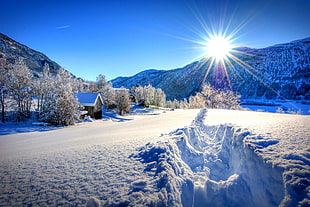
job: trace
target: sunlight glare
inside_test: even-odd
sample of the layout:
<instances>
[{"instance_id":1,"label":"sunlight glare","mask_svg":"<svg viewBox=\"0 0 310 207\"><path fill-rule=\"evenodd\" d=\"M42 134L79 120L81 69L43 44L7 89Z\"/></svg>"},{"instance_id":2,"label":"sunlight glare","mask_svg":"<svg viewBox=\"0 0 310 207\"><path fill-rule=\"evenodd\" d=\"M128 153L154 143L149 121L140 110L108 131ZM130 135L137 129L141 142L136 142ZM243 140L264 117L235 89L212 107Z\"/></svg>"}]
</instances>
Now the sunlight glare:
<instances>
[{"instance_id":1,"label":"sunlight glare","mask_svg":"<svg viewBox=\"0 0 310 207\"><path fill-rule=\"evenodd\" d=\"M209 56L212 57L217 61L221 61L227 57L232 49L232 47L231 43L229 39L219 35L215 36L212 36L207 40L206 47L207 52L205 53Z\"/></svg>"}]
</instances>

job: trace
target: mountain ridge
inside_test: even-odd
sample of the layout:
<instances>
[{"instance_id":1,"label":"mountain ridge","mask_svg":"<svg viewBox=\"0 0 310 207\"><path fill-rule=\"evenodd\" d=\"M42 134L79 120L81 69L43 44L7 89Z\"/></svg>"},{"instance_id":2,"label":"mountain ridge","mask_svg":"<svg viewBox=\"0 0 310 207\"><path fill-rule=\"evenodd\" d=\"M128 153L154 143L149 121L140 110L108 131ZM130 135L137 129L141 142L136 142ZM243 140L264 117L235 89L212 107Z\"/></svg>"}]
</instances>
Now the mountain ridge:
<instances>
[{"instance_id":1,"label":"mountain ridge","mask_svg":"<svg viewBox=\"0 0 310 207\"><path fill-rule=\"evenodd\" d=\"M29 47L16 41L9 37L1 33L0 34L0 58L6 58L8 62L14 64L19 58L23 59L26 65L32 72L34 76L35 77L39 77L39 75L43 70L43 65L48 64L51 74L56 74L57 72L61 67L59 64L49 58L44 54ZM74 76L71 72L70 74Z\"/></svg>"},{"instance_id":2,"label":"mountain ridge","mask_svg":"<svg viewBox=\"0 0 310 207\"><path fill-rule=\"evenodd\" d=\"M231 61L231 65L227 67L227 71L215 71L216 67L211 67L210 71L207 75L205 81L213 85L225 85L229 82L234 91L240 93L242 98L290 99L310 99L310 36L299 40L295 40L288 43L283 43L259 49L255 48L241 47L235 49L242 53L233 53L233 55L243 62L246 67L242 67L238 62ZM150 84L155 87L162 88L170 99L181 99L189 96L200 90L202 83L203 85L205 75L208 70L208 62L202 59L188 64L185 67L162 71L142 71L130 77L119 77L111 80L114 87L121 87L130 88L135 85L145 85ZM225 73L229 74L227 76L223 75Z\"/></svg>"},{"instance_id":3,"label":"mountain ridge","mask_svg":"<svg viewBox=\"0 0 310 207\"><path fill-rule=\"evenodd\" d=\"M283 43L259 49L255 48L241 47L235 49L241 52L233 55L244 63L242 67L238 62L231 61L231 65L227 67L225 71L215 67L208 68L209 61L200 60L190 63L183 67L169 70L162 70L150 69L142 71L130 77L119 77L110 81L114 87L121 87L130 88L135 85L146 85L151 84L153 87L160 88L166 93L168 99L182 99L194 94L201 89L202 84L209 83L217 88L230 89L241 94L241 98L289 99L298 100L310 100L310 36L299 40L295 40L288 43ZM0 58L6 58L8 63L14 64L19 58L23 59L35 77L39 77L43 70L43 65L48 64L52 74L56 74L61 67L60 65L50 59L44 54L28 47L0 33ZM250 67L243 67L246 65Z\"/></svg>"}]
</instances>

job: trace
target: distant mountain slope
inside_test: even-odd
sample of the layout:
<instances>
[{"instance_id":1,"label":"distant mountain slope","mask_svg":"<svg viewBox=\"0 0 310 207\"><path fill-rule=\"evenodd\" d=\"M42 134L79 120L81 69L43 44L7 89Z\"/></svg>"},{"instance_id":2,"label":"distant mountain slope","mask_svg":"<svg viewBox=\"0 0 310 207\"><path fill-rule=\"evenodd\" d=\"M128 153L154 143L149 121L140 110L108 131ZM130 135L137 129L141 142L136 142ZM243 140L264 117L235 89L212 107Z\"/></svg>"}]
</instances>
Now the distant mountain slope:
<instances>
[{"instance_id":1,"label":"distant mountain slope","mask_svg":"<svg viewBox=\"0 0 310 207\"><path fill-rule=\"evenodd\" d=\"M287 99L310 99L310 38L306 38L288 43L275 45L270 47L259 49L247 48L245 47L235 48L242 53L233 54L248 66L245 68L231 60L231 66L227 66L227 77L225 71L212 67L209 72L205 81L219 88L228 86L242 95L242 98L261 98L274 99L278 98ZM111 81L114 87L119 87L123 86L130 89L135 84L144 85L151 84L155 87L163 88L169 99L177 98L178 99L187 97L200 89L210 62L201 60L190 64L182 68L164 71L147 70L130 77L123 77L117 78Z\"/></svg>"},{"instance_id":2,"label":"distant mountain slope","mask_svg":"<svg viewBox=\"0 0 310 207\"><path fill-rule=\"evenodd\" d=\"M24 60L26 64L33 73L36 78L39 73L41 73L44 65L46 62L49 66L51 74L52 73L56 73L59 69L61 66L55 62L51 60L45 55L26 46L17 42L14 40L1 33L0 34L0 58L3 58L4 55L7 58L9 63L13 63L20 58L24 59Z\"/></svg>"}]
</instances>

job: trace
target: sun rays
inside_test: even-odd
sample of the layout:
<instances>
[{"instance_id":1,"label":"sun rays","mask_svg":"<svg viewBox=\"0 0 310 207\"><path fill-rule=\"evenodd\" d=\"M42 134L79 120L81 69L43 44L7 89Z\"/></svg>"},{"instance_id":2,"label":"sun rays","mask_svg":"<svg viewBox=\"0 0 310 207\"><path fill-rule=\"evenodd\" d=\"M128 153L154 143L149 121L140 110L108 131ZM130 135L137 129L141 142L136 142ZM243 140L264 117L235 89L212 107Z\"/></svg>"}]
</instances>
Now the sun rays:
<instances>
[{"instance_id":1,"label":"sun rays","mask_svg":"<svg viewBox=\"0 0 310 207\"><path fill-rule=\"evenodd\" d=\"M203 84L207 79L216 88L227 90L233 90L231 80L231 75L239 77L239 81L246 77L242 77L242 73L247 73L263 84L264 86L276 93L278 93L267 83L269 78L267 77L254 67L242 60L244 60L250 57L254 57L256 55L247 52L239 46L244 46L244 44L240 42L241 37L243 36L242 31L251 20L253 16L240 21L237 25L233 24L234 20L234 11L228 19L227 10L224 9L215 22L208 14L202 15L197 8L192 10L193 13L199 25L198 29L192 25L191 29L199 38L188 40L196 44L196 49L203 51L195 58L202 62L201 67L205 67L205 72L203 80Z\"/></svg>"}]
</instances>

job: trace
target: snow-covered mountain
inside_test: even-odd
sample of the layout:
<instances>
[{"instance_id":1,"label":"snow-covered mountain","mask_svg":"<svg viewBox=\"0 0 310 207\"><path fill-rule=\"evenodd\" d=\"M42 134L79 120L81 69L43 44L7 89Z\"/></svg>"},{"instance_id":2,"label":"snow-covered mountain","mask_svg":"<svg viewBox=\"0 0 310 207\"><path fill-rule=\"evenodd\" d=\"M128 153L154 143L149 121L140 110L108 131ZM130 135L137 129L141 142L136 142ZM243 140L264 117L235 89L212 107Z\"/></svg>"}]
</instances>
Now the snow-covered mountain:
<instances>
[{"instance_id":1,"label":"snow-covered mountain","mask_svg":"<svg viewBox=\"0 0 310 207\"><path fill-rule=\"evenodd\" d=\"M44 54L34 50L20 43L19 43L5 35L1 33L0 34L0 59L5 58L9 61L6 62L14 64L19 58L24 59L25 63L33 73L34 77L38 77L38 74L42 73L44 64L48 63L50 70L51 73L56 73L59 69L61 66L55 62L51 60L45 55Z\"/></svg>"},{"instance_id":2,"label":"snow-covered mountain","mask_svg":"<svg viewBox=\"0 0 310 207\"><path fill-rule=\"evenodd\" d=\"M218 68L212 67L207 75L205 81L217 87L231 88L241 94L243 98L291 99L310 99L310 37L304 39L298 40L288 43L275 45L267 48L257 49L244 47L236 48L233 54L236 57L242 62L241 64L230 58L231 65L227 65L227 72ZM176 98L178 99L186 97L194 93L200 89L209 66L210 61L201 60L189 64L182 68L164 71L162 70L147 70L130 77L120 77L111 81L114 87L119 87L123 86L129 88L137 84L142 85L152 84L155 87L162 88L170 99Z\"/></svg>"}]
</instances>

